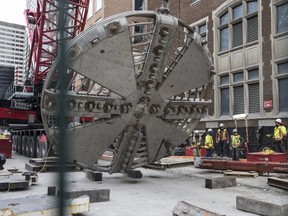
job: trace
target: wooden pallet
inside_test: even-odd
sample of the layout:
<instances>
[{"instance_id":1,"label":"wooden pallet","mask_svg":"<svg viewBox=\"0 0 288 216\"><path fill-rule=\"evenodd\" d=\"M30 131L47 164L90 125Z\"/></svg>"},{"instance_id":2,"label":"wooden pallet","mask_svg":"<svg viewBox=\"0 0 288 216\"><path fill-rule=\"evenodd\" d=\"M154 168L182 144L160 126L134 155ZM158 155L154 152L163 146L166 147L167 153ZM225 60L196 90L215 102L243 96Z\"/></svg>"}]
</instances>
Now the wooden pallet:
<instances>
[{"instance_id":1,"label":"wooden pallet","mask_svg":"<svg viewBox=\"0 0 288 216\"><path fill-rule=\"evenodd\" d=\"M32 172L16 173L11 173L8 171L1 171L0 174L0 191L4 191L17 190L26 189L30 187L33 183L38 181L38 177L36 173Z\"/></svg>"},{"instance_id":2,"label":"wooden pallet","mask_svg":"<svg viewBox=\"0 0 288 216\"><path fill-rule=\"evenodd\" d=\"M25 163L25 169L29 171L34 171L38 172L41 171L46 172L53 171L51 172L59 171L58 158L56 157L49 157L45 158L31 158L29 161L29 163ZM67 161L65 164L65 167L67 171L72 171L76 170L76 164L73 164Z\"/></svg>"},{"instance_id":3,"label":"wooden pallet","mask_svg":"<svg viewBox=\"0 0 288 216\"><path fill-rule=\"evenodd\" d=\"M288 179L286 178L285 178L269 177L268 180L267 184L271 186L272 186L288 190Z\"/></svg>"},{"instance_id":4,"label":"wooden pallet","mask_svg":"<svg viewBox=\"0 0 288 216\"><path fill-rule=\"evenodd\" d=\"M157 162L153 163L154 164L145 165L145 167L155 169L161 169L163 170L169 168L181 167L185 166L189 166L194 164L194 160L193 157L179 157L175 156L173 157L169 157L163 158Z\"/></svg>"},{"instance_id":5,"label":"wooden pallet","mask_svg":"<svg viewBox=\"0 0 288 216\"><path fill-rule=\"evenodd\" d=\"M241 177L251 177L255 178L259 176L259 173L257 172L253 172L237 171L224 171L224 176L228 176Z\"/></svg>"}]
</instances>

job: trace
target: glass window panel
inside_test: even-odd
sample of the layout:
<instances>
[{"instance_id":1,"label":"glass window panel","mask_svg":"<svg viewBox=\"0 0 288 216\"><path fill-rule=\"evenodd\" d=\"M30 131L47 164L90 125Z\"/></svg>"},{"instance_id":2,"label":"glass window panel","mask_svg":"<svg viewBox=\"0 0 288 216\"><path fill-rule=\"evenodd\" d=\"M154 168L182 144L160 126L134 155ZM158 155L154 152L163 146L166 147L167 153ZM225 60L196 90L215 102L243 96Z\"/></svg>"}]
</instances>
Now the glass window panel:
<instances>
[{"instance_id":1,"label":"glass window panel","mask_svg":"<svg viewBox=\"0 0 288 216\"><path fill-rule=\"evenodd\" d=\"M221 115L229 115L229 88L224 88L226 89L221 89L220 91L221 93L220 92L221 96Z\"/></svg>"},{"instance_id":2,"label":"glass window panel","mask_svg":"<svg viewBox=\"0 0 288 216\"><path fill-rule=\"evenodd\" d=\"M288 31L288 2L286 3L285 3L277 7L277 33L285 32Z\"/></svg>"},{"instance_id":3,"label":"glass window panel","mask_svg":"<svg viewBox=\"0 0 288 216\"><path fill-rule=\"evenodd\" d=\"M102 7L102 0L96 0L96 11L100 10Z\"/></svg>"},{"instance_id":4,"label":"glass window panel","mask_svg":"<svg viewBox=\"0 0 288 216\"><path fill-rule=\"evenodd\" d=\"M233 47L235 47L239 46L243 44L243 26L241 21L240 23L234 24L233 27Z\"/></svg>"},{"instance_id":5,"label":"glass window panel","mask_svg":"<svg viewBox=\"0 0 288 216\"><path fill-rule=\"evenodd\" d=\"M258 79L259 77L259 70L257 69L252 70L248 71L248 80Z\"/></svg>"},{"instance_id":6,"label":"glass window panel","mask_svg":"<svg viewBox=\"0 0 288 216\"><path fill-rule=\"evenodd\" d=\"M236 86L238 87L234 87L234 114L239 114L244 113L244 90L243 86Z\"/></svg>"},{"instance_id":7,"label":"glass window panel","mask_svg":"<svg viewBox=\"0 0 288 216\"><path fill-rule=\"evenodd\" d=\"M229 17L228 16L228 12L225 13L225 14L220 17L220 25L222 25L228 23Z\"/></svg>"},{"instance_id":8,"label":"glass window panel","mask_svg":"<svg viewBox=\"0 0 288 216\"><path fill-rule=\"evenodd\" d=\"M223 28L225 29L221 29L220 32L220 51L223 51L228 49L229 40L228 35L229 37L228 32L228 28Z\"/></svg>"},{"instance_id":9,"label":"glass window panel","mask_svg":"<svg viewBox=\"0 0 288 216\"><path fill-rule=\"evenodd\" d=\"M278 64L278 74L287 74L288 72L288 62L284 63Z\"/></svg>"},{"instance_id":10,"label":"glass window panel","mask_svg":"<svg viewBox=\"0 0 288 216\"><path fill-rule=\"evenodd\" d=\"M248 43L253 41L258 40L258 16L257 16L247 19L247 23L248 27L246 28L248 28L247 41Z\"/></svg>"},{"instance_id":11,"label":"glass window panel","mask_svg":"<svg viewBox=\"0 0 288 216\"><path fill-rule=\"evenodd\" d=\"M229 75L225 75L227 76L221 76L220 79L220 85L230 84L229 83Z\"/></svg>"},{"instance_id":12,"label":"glass window panel","mask_svg":"<svg viewBox=\"0 0 288 216\"><path fill-rule=\"evenodd\" d=\"M200 33L205 33L206 31L206 24L199 26L199 33L202 34Z\"/></svg>"},{"instance_id":13,"label":"glass window panel","mask_svg":"<svg viewBox=\"0 0 288 216\"><path fill-rule=\"evenodd\" d=\"M243 72L239 73L234 73L233 76L233 81L235 82L239 82L243 81Z\"/></svg>"},{"instance_id":14,"label":"glass window panel","mask_svg":"<svg viewBox=\"0 0 288 216\"><path fill-rule=\"evenodd\" d=\"M256 1L248 1L247 6L248 14L252 13L258 10L258 2Z\"/></svg>"},{"instance_id":15,"label":"glass window panel","mask_svg":"<svg viewBox=\"0 0 288 216\"><path fill-rule=\"evenodd\" d=\"M260 111L260 98L259 87L259 83L254 83L256 84L251 84L248 86L249 90L249 113L259 113Z\"/></svg>"},{"instance_id":16,"label":"glass window panel","mask_svg":"<svg viewBox=\"0 0 288 216\"><path fill-rule=\"evenodd\" d=\"M134 6L134 10L144 10L144 0L135 0Z\"/></svg>"},{"instance_id":17,"label":"glass window panel","mask_svg":"<svg viewBox=\"0 0 288 216\"><path fill-rule=\"evenodd\" d=\"M205 40L207 40L207 38L206 34L204 34L200 36Z\"/></svg>"},{"instance_id":18,"label":"glass window panel","mask_svg":"<svg viewBox=\"0 0 288 216\"><path fill-rule=\"evenodd\" d=\"M234 8L233 9L233 20L240 18L243 16L243 9L242 5L240 5Z\"/></svg>"},{"instance_id":19,"label":"glass window panel","mask_svg":"<svg viewBox=\"0 0 288 216\"><path fill-rule=\"evenodd\" d=\"M284 78L286 79L279 79L278 83L279 85L279 111L288 111L288 93L287 89L288 83L288 78Z\"/></svg>"}]
</instances>

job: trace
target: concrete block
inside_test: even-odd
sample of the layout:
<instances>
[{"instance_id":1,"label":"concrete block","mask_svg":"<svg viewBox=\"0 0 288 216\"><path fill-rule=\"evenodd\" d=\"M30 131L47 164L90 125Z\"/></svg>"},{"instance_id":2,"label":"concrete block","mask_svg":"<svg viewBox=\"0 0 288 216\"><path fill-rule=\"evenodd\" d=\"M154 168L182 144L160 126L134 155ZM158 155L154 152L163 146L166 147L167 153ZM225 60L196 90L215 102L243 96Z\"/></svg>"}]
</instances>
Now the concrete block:
<instances>
[{"instance_id":1,"label":"concrete block","mask_svg":"<svg viewBox=\"0 0 288 216\"><path fill-rule=\"evenodd\" d=\"M278 200L277 197L272 198L266 197L265 198L261 197L250 197L252 196L247 197L241 196L237 196L236 199L236 207L237 209L260 215L267 216L287 216L288 214L288 200L285 202Z\"/></svg>"},{"instance_id":2,"label":"concrete block","mask_svg":"<svg viewBox=\"0 0 288 216\"><path fill-rule=\"evenodd\" d=\"M136 179L138 179L142 178L143 175L140 170L131 170L127 173L128 177Z\"/></svg>"},{"instance_id":3,"label":"concrete block","mask_svg":"<svg viewBox=\"0 0 288 216\"><path fill-rule=\"evenodd\" d=\"M90 203L101 202L109 201L110 199L110 189L92 189L84 190L86 189L82 189L80 190L76 190L66 191L64 197L67 199L72 199L85 195L89 196L90 200ZM58 193L59 195L59 190Z\"/></svg>"},{"instance_id":4,"label":"concrete block","mask_svg":"<svg viewBox=\"0 0 288 216\"><path fill-rule=\"evenodd\" d=\"M50 196L56 196L56 193L57 191L55 186L49 186L47 191L47 195Z\"/></svg>"},{"instance_id":5,"label":"concrete block","mask_svg":"<svg viewBox=\"0 0 288 216\"><path fill-rule=\"evenodd\" d=\"M173 215L174 216L196 216L194 215L201 216L225 216L214 212L212 212L207 210L196 206L191 204L184 201L179 201L172 211Z\"/></svg>"},{"instance_id":6,"label":"concrete block","mask_svg":"<svg viewBox=\"0 0 288 216\"><path fill-rule=\"evenodd\" d=\"M87 178L92 181L102 181L102 175L104 175L100 172L91 170L87 170L85 171L86 177Z\"/></svg>"},{"instance_id":7,"label":"concrete block","mask_svg":"<svg viewBox=\"0 0 288 216\"><path fill-rule=\"evenodd\" d=\"M232 187L236 186L236 178L234 177L217 177L213 178L209 178L205 179L205 188L214 189L221 188Z\"/></svg>"}]
</instances>

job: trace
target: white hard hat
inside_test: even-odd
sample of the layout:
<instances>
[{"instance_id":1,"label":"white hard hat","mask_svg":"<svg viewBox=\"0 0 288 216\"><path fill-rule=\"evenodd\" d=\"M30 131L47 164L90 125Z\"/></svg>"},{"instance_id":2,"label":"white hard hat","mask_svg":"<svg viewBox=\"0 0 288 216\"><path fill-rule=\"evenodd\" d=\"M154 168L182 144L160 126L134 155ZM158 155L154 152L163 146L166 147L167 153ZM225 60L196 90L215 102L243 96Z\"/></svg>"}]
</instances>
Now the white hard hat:
<instances>
[{"instance_id":1,"label":"white hard hat","mask_svg":"<svg viewBox=\"0 0 288 216\"><path fill-rule=\"evenodd\" d=\"M282 120L279 118L275 120L275 124L276 123L282 124Z\"/></svg>"},{"instance_id":2,"label":"white hard hat","mask_svg":"<svg viewBox=\"0 0 288 216\"><path fill-rule=\"evenodd\" d=\"M209 127L208 132L212 132L214 131L210 128Z\"/></svg>"},{"instance_id":3,"label":"white hard hat","mask_svg":"<svg viewBox=\"0 0 288 216\"><path fill-rule=\"evenodd\" d=\"M238 133L238 131L235 127L235 129L233 129L233 133Z\"/></svg>"},{"instance_id":4,"label":"white hard hat","mask_svg":"<svg viewBox=\"0 0 288 216\"><path fill-rule=\"evenodd\" d=\"M197 130L196 129L194 133L196 134L199 134L199 131Z\"/></svg>"},{"instance_id":5,"label":"white hard hat","mask_svg":"<svg viewBox=\"0 0 288 216\"><path fill-rule=\"evenodd\" d=\"M220 123L220 127L224 127L224 124L222 123Z\"/></svg>"}]
</instances>

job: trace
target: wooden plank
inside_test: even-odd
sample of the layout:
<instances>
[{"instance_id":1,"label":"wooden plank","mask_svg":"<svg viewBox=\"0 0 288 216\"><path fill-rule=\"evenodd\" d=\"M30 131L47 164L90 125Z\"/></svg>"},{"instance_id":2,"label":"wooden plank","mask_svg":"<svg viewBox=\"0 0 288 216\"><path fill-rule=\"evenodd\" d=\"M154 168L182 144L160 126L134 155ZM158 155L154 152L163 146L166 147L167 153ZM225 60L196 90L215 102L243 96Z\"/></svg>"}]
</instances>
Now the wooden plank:
<instances>
[{"instance_id":1,"label":"wooden plank","mask_svg":"<svg viewBox=\"0 0 288 216\"><path fill-rule=\"evenodd\" d=\"M25 163L25 169L29 171L34 171L39 172L42 168L44 172L53 171L58 171L58 166L59 168L58 164L46 164L45 166L44 165L37 165L28 163ZM67 164L65 165L68 172L69 171L74 170L76 169L76 165L74 164ZM43 167L43 166L45 167L43 169Z\"/></svg>"},{"instance_id":2,"label":"wooden plank","mask_svg":"<svg viewBox=\"0 0 288 216\"><path fill-rule=\"evenodd\" d=\"M186 157L176 156L173 156L169 157L163 158L158 161L151 164L146 165L143 167L154 169L159 169L164 170L168 168L173 168L178 167L189 166L194 164L194 160L193 157Z\"/></svg>"},{"instance_id":3,"label":"wooden plank","mask_svg":"<svg viewBox=\"0 0 288 216\"><path fill-rule=\"evenodd\" d=\"M241 177L251 177L255 178L259 176L259 173L257 172L252 172L236 171L224 171L224 176L228 176Z\"/></svg>"},{"instance_id":4,"label":"wooden plank","mask_svg":"<svg viewBox=\"0 0 288 216\"><path fill-rule=\"evenodd\" d=\"M209 210L199 207L196 206L184 201L179 201L175 207L174 206L173 212L173 216L196 216L194 215L201 216L224 216L224 215L209 211Z\"/></svg>"},{"instance_id":5,"label":"wooden plank","mask_svg":"<svg viewBox=\"0 0 288 216\"><path fill-rule=\"evenodd\" d=\"M288 179L283 179L275 177L268 177L268 181L267 184L271 186L273 186L284 189L288 190Z\"/></svg>"},{"instance_id":6,"label":"wooden plank","mask_svg":"<svg viewBox=\"0 0 288 216\"><path fill-rule=\"evenodd\" d=\"M25 189L31 186L32 184L32 180L25 180L23 176L18 177L20 176L14 177L13 176L8 179L4 179L0 180L0 190L3 191L17 190L21 189ZM23 178L20 178L21 177Z\"/></svg>"},{"instance_id":7,"label":"wooden plank","mask_svg":"<svg viewBox=\"0 0 288 216\"><path fill-rule=\"evenodd\" d=\"M30 196L23 198L13 199L1 200L0 205L0 215L11 215L31 216L29 215L38 216L43 216L41 215L51 216L58 215L58 205L59 201L55 196L39 195L33 195L35 196ZM83 196L76 198L72 199L68 199L67 202L66 209L68 214L78 214L89 211L90 205L89 196ZM8 212L13 214L3 214Z\"/></svg>"}]
</instances>

